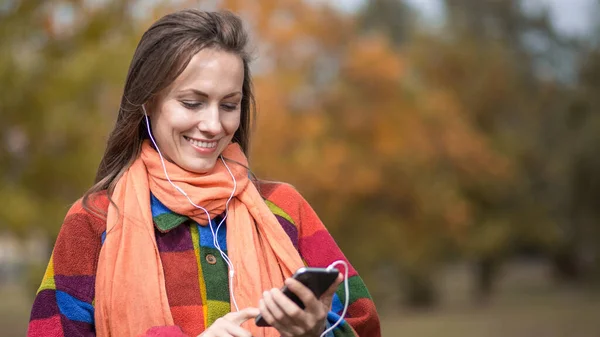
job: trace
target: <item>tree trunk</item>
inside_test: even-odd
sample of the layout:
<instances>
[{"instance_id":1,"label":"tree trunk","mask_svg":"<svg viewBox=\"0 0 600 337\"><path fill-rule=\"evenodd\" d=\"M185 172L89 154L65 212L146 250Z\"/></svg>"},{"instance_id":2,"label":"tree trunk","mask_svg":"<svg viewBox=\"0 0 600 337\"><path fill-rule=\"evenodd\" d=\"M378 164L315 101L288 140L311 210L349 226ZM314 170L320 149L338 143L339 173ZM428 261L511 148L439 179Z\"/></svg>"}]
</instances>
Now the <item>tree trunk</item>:
<instances>
[{"instance_id":1,"label":"tree trunk","mask_svg":"<svg viewBox=\"0 0 600 337\"><path fill-rule=\"evenodd\" d=\"M490 257L484 257L475 262L475 271L474 269L475 283L474 296L476 301L480 303L485 303L489 301L493 294L500 265L498 258Z\"/></svg>"},{"instance_id":2,"label":"tree trunk","mask_svg":"<svg viewBox=\"0 0 600 337\"><path fill-rule=\"evenodd\" d=\"M406 276L403 286L404 300L405 305L411 308L425 309L434 307L438 302L438 295L430 273L416 272L409 272Z\"/></svg>"}]
</instances>

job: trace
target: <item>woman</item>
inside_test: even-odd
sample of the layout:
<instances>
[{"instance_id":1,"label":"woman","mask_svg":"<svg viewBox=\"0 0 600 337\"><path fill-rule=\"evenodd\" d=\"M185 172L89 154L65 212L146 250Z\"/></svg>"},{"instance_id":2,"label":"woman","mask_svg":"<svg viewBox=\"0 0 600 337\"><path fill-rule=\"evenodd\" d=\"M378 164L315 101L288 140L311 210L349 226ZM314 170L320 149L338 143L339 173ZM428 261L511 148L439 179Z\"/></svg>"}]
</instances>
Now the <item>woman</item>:
<instances>
[{"instance_id":1,"label":"woman","mask_svg":"<svg viewBox=\"0 0 600 337\"><path fill-rule=\"evenodd\" d=\"M232 14L185 10L162 17L142 37L131 63L117 120L98 170L95 184L68 212L34 303L28 332L30 336L222 336L319 336L340 318L345 299L342 277L320 298L290 276L303 265L322 267L345 258L308 203L288 184L250 180L246 157L254 105L248 55L245 51L247 38L239 18ZM330 334L337 336L379 336L379 320L369 293L354 269L349 267L350 300L346 317ZM303 311L280 292L284 283L305 303ZM253 320L259 313L272 327L257 327Z\"/></svg>"}]
</instances>

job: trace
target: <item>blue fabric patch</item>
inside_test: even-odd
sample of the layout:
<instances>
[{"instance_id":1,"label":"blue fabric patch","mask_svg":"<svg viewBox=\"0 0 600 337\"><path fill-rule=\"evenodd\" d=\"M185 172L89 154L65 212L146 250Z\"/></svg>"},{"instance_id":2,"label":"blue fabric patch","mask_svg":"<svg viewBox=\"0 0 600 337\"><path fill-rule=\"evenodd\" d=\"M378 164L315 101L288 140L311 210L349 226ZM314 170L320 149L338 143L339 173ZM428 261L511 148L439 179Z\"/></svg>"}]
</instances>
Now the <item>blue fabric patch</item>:
<instances>
[{"instance_id":1,"label":"blue fabric patch","mask_svg":"<svg viewBox=\"0 0 600 337\"><path fill-rule=\"evenodd\" d=\"M332 311L330 311L327 316L327 328L331 327L332 326L337 323L337 322L340 318L340 315ZM330 337L331 337L335 336L334 332L345 332L344 325L345 327L346 322L345 320L341 320L341 322L331 331L325 336Z\"/></svg>"},{"instance_id":2,"label":"blue fabric patch","mask_svg":"<svg viewBox=\"0 0 600 337\"><path fill-rule=\"evenodd\" d=\"M331 323L328 318L325 326L325 330L327 330L335 323ZM330 331L324 336L327 337L335 337L333 331L334 329Z\"/></svg>"},{"instance_id":3,"label":"blue fabric patch","mask_svg":"<svg viewBox=\"0 0 600 337\"><path fill-rule=\"evenodd\" d=\"M331 311L335 312L336 313L341 313L343 310L344 306L343 304L336 293L335 292L332 301L332 307Z\"/></svg>"},{"instance_id":4,"label":"blue fabric patch","mask_svg":"<svg viewBox=\"0 0 600 337\"><path fill-rule=\"evenodd\" d=\"M65 292L56 290L56 297L57 303L61 313L65 316L70 320L83 322L91 324L95 323L94 322L94 307L90 304L80 300L72 296Z\"/></svg>"},{"instance_id":5,"label":"blue fabric patch","mask_svg":"<svg viewBox=\"0 0 600 337\"><path fill-rule=\"evenodd\" d=\"M152 194L151 195L151 207L152 217L155 217L165 213L172 213L172 211L170 210L164 205Z\"/></svg>"},{"instance_id":6,"label":"blue fabric patch","mask_svg":"<svg viewBox=\"0 0 600 337\"><path fill-rule=\"evenodd\" d=\"M101 235L101 243L103 246L104 241L105 243L106 235L106 231L104 231Z\"/></svg>"},{"instance_id":7,"label":"blue fabric patch","mask_svg":"<svg viewBox=\"0 0 600 337\"><path fill-rule=\"evenodd\" d=\"M197 224L199 232L200 240L200 246L205 247L214 248L216 249L215 245L213 241L213 234L209 226L201 226ZM226 225L225 220L217 232L218 243L222 251L227 251L226 236ZM219 216L211 220L211 224L214 231L216 232L218 226L222 219L223 218Z\"/></svg>"}]
</instances>

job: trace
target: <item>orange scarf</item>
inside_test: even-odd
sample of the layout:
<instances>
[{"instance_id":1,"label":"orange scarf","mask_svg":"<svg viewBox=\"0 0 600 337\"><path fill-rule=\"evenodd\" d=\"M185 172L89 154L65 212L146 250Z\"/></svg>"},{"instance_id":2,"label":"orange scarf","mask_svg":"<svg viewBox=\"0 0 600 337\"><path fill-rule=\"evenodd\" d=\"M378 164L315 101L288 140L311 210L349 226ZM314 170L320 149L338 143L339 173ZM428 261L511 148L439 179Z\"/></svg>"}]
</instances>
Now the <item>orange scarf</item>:
<instances>
[{"instance_id":1,"label":"orange scarf","mask_svg":"<svg viewBox=\"0 0 600 337\"><path fill-rule=\"evenodd\" d=\"M205 212L196 208L166 180L158 153L145 140L140 156L119 180L112 195L112 199L116 205L111 204L108 209L106 238L100 253L96 277L95 322L97 335L101 337L116 336L120 337L139 336L152 326L174 325L167 297L163 269L156 242L150 206L150 191L169 209L179 214L188 216L202 225L208 224ZM230 202L226 221L228 254L235 270L233 289L239 308L257 307L263 291L283 285L283 281L304 264L301 258L277 220L247 176L247 170L239 164L228 164L237 182L237 191ZM173 183L183 189L197 205L205 207L212 218L223 213L233 188L232 177L219 159L212 172L202 175L186 171L175 164L165 161L167 171ZM223 152L223 156L247 166L247 159L237 144L230 144ZM242 325L255 336L280 336L274 328L258 328L250 321Z\"/></svg>"}]
</instances>

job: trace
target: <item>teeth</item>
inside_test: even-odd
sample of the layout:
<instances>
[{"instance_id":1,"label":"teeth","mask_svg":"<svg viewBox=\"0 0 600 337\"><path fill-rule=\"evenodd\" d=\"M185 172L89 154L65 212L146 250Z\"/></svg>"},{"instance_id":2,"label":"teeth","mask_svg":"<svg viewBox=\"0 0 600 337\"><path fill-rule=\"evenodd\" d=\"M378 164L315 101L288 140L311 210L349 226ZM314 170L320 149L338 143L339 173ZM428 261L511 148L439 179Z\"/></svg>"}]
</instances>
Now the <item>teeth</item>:
<instances>
[{"instance_id":1,"label":"teeth","mask_svg":"<svg viewBox=\"0 0 600 337\"><path fill-rule=\"evenodd\" d=\"M194 145L198 147L207 148L212 148L216 147L217 143L218 142L203 142L194 140L186 137L187 140Z\"/></svg>"}]
</instances>

